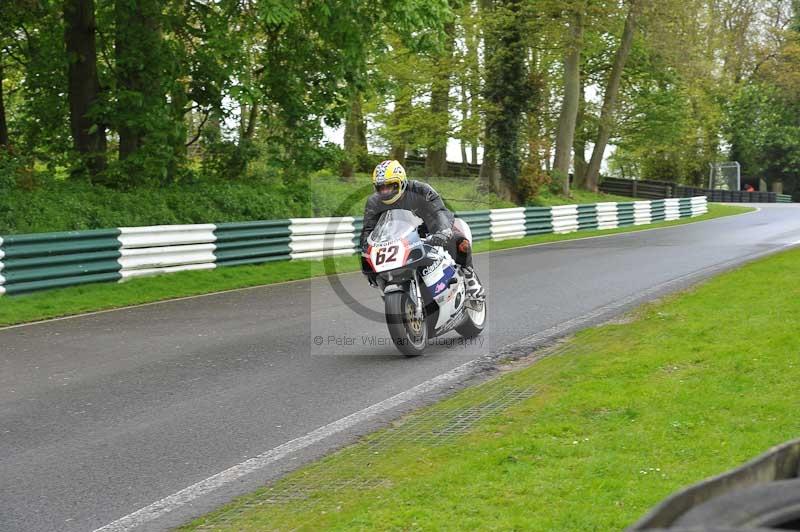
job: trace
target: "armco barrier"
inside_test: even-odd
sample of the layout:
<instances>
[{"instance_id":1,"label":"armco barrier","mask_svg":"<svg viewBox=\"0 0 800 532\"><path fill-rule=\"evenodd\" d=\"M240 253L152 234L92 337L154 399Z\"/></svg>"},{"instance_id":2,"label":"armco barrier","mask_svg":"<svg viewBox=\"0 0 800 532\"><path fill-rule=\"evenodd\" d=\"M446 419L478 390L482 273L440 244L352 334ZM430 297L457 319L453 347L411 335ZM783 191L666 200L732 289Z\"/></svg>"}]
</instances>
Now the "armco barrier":
<instances>
[{"instance_id":1,"label":"armco barrier","mask_svg":"<svg viewBox=\"0 0 800 532\"><path fill-rule=\"evenodd\" d=\"M115 281L121 278L119 271L120 243L117 237L120 233L119 229L78 231L7 236L0 239L0 294L5 293L12 294L79 284L106 281Z\"/></svg>"},{"instance_id":2,"label":"armco barrier","mask_svg":"<svg viewBox=\"0 0 800 532\"><path fill-rule=\"evenodd\" d=\"M579 227L578 218L578 207L575 205L565 205L561 206L555 206L551 208L553 232L559 234L577 231Z\"/></svg>"},{"instance_id":3,"label":"armco barrier","mask_svg":"<svg viewBox=\"0 0 800 532\"><path fill-rule=\"evenodd\" d=\"M472 235L474 241L486 240L492 237L490 212L488 209L483 211L477 211L461 212L457 216L467 222L470 228Z\"/></svg>"},{"instance_id":4,"label":"armco barrier","mask_svg":"<svg viewBox=\"0 0 800 532\"><path fill-rule=\"evenodd\" d=\"M330 217L328 218L299 218L291 219L290 232L290 239L291 259L313 259L336 255L350 254L354 252L355 229L354 224L354 217L342 217L336 218Z\"/></svg>"},{"instance_id":5,"label":"armco barrier","mask_svg":"<svg viewBox=\"0 0 800 532\"><path fill-rule=\"evenodd\" d=\"M223 223L217 225L214 234L216 238L216 248L214 252L217 266L230 266L262 263L280 260L287 260L291 259L290 236L289 228L291 224L290 220L281 220Z\"/></svg>"},{"instance_id":6,"label":"armco barrier","mask_svg":"<svg viewBox=\"0 0 800 532\"><path fill-rule=\"evenodd\" d=\"M553 220L552 209L548 207L525 207L525 232L526 236L531 235L553 233Z\"/></svg>"},{"instance_id":7,"label":"armco barrier","mask_svg":"<svg viewBox=\"0 0 800 532\"><path fill-rule=\"evenodd\" d=\"M491 228L491 236L492 240L500 240L518 238L526 236L525 227L525 207L517 207L519 208L493 209L490 212Z\"/></svg>"},{"instance_id":8,"label":"armco barrier","mask_svg":"<svg viewBox=\"0 0 800 532\"><path fill-rule=\"evenodd\" d=\"M693 187L665 181L623 179L607 177L603 179L599 186L599 190L606 193L635 198L650 199L675 198L687 198L699 196L707 196L710 202L737 202L760 203L792 202L792 196L770 192L759 192L733 191Z\"/></svg>"},{"instance_id":9,"label":"armco barrier","mask_svg":"<svg viewBox=\"0 0 800 532\"><path fill-rule=\"evenodd\" d=\"M316 259L326 256L354 254L358 248L363 219L352 217L330 217L211 224L174 225L19 235L0 237L0 294L16 294L51 288L105 281L116 281L147 275L285 260ZM607 229L701 215L708 211L706 196L660 200L547 207L523 207L456 213L470 225L474 240L500 240L547 233L566 233L580 230Z\"/></svg>"},{"instance_id":10,"label":"armco barrier","mask_svg":"<svg viewBox=\"0 0 800 532\"><path fill-rule=\"evenodd\" d=\"M120 228L119 240L121 255L118 260L120 265L120 273L123 279L142 276L188 270L211 269L215 267L215 224L195 224L193 225L175 225L140 227L128 227Z\"/></svg>"}]
</instances>

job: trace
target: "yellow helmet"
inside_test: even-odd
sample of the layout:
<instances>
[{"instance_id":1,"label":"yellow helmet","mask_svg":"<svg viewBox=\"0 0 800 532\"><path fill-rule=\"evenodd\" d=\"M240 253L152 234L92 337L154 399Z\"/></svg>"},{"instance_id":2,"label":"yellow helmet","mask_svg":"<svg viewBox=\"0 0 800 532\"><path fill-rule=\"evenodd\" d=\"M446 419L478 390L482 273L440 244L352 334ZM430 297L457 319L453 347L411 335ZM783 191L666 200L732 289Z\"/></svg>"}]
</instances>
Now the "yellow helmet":
<instances>
[{"instance_id":1,"label":"yellow helmet","mask_svg":"<svg viewBox=\"0 0 800 532\"><path fill-rule=\"evenodd\" d=\"M383 203L388 205L394 203L401 198L407 187L407 178L405 170L401 164L396 160L385 160L377 165L374 170L372 176L373 182L376 192Z\"/></svg>"}]
</instances>

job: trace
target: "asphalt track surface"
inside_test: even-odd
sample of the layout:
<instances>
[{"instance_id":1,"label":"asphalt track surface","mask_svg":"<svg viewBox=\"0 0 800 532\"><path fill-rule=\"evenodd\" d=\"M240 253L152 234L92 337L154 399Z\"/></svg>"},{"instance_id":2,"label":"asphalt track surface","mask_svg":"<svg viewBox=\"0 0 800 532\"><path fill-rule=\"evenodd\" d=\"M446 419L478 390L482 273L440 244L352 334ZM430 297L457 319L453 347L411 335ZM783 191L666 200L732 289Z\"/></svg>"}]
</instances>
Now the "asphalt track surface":
<instances>
[{"instance_id":1,"label":"asphalt track surface","mask_svg":"<svg viewBox=\"0 0 800 532\"><path fill-rule=\"evenodd\" d=\"M93 530L117 521L117 530L127 529L118 519L220 472L471 361L526 352L545 339L607 319L640 302L686 286L742 262L800 243L800 205L760 205L760 212L669 228L543 245L478 255L475 262L489 293L490 324L479 342L465 346L452 332L420 358L404 359L389 343L385 325L354 312L350 298L380 310L380 297L357 273L338 277L350 297L340 298L325 278L218 294L0 330L0 531ZM143 523L135 530L162 530L200 514L397 415L398 406L248 474Z\"/></svg>"}]
</instances>

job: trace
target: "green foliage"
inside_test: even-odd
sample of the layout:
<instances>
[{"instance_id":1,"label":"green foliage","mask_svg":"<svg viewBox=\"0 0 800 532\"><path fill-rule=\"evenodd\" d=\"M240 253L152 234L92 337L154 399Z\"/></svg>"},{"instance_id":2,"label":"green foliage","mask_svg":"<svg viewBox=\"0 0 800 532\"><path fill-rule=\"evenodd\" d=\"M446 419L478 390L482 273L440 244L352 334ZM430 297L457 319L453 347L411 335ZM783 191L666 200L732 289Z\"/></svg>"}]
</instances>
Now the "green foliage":
<instances>
[{"instance_id":1,"label":"green foliage","mask_svg":"<svg viewBox=\"0 0 800 532\"><path fill-rule=\"evenodd\" d=\"M97 68L100 90L87 116L107 136L107 171L88 176L95 183L126 192L232 181L258 181L260 176L279 176L291 200L312 210L307 176L325 168L336 174L348 167L366 171L385 154L439 154L447 137L458 139L477 158L480 144L503 178L489 181L499 194L524 202L542 190L563 183L563 175L549 179L558 110L564 95L564 51L575 44L566 22L573 6L585 10L581 51L581 80L587 96L577 128L577 148L596 137L601 96L588 88L606 84L625 19L626 3L609 0L557 2L553 0L398 0L361 1L219 0L212 2L129 0L95 2ZM783 182L785 190L798 192L796 120L800 73L797 0L666 0L647 3L624 75L610 141L616 148L608 166L617 175L698 183L706 176L709 162L740 158L746 174ZM4 106L12 149L0 156L0 187L18 184L30 189L55 179L84 180L86 153L76 153L71 137L67 72L70 60L65 51L64 3L51 0L7 0L0 11L0 57ZM324 144L323 127L338 127L352 109L356 96L364 100L362 115L370 129L347 154ZM786 23L791 2L795 25Z\"/></svg>"},{"instance_id":2,"label":"green foliage","mask_svg":"<svg viewBox=\"0 0 800 532\"><path fill-rule=\"evenodd\" d=\"M755 77L748 83L743 85L731 99L727 109L727 133L731 141L731 155L742 163L744 176L750 178L764 178L769 184L781 182L785 192L794 195L796 201L800 196L800 32L791 31L778 55L773 59L766 61Z\"/></svg>"},{"instance_id":3,"label":"green foliage","mask_svg":"<svg viewBox=\"0 0 800 532\"><path fill-rule=\"evenodd\" d=\"M513 191L517 189L521 163L521 134L523 113L528 110L528 101L531 93L528 78L519 0L496 1L491 12L486 14L486 56L484 94L487 104L486 133L486 152L497 161L501 177Z\"/></svg>"},{"instance_id":4,"label":"green foliage","mask_svg":"<svg viewBox=\"0 0 800 532\"><path fill-rule=\"evenodd\" d=\"M27 233L147 225L218 222L284 218L297 215L306 215L310 210L308 202L299 199L293 188L277 178L236 183L220 182L190 183L157 187L139 187L130 191L121 191L82 182L51 183L31 191L15 188L0 193L0 234Z\"/></svg>"}]
</instances>

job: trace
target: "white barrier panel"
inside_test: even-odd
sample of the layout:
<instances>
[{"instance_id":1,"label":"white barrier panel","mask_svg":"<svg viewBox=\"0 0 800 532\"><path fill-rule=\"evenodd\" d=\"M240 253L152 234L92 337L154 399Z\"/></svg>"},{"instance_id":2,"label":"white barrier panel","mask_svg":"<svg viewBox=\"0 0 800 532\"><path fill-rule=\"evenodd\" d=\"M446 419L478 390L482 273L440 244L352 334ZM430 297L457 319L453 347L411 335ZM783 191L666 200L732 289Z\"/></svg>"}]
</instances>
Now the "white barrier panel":
<instances>
[{"instance_id":1,"label":"white barrier panel","mask_svg":"<svg viewBox=\"0 0 800 532\"><path fill-rule=\"evenodd\" d=\"M553 232L559 234L577 231L579 226L578 217L578 207L575 205L564 205L560 206L555 206L551 208Z\"/></svg>"},{"instance_id":2,"label":"white barrier panel","mask_svg":"<svg viewBox=\"0 0 800 532\"><path fill-rule=\"evenodd\" d=\"M127 227L119 228L121 234L117 237L123 248L143 248L209 243L215 242L216 238L214 232L216 225L212 224L193 224L191 225L174 225L139 227Z\"/></svg>"},{"instance_id":3,"label":"white barrier panel","mask_svg":"<svg viewBox=\"0 0 800 532\"><path fill-rule=\"evenodd\" d=\"M672 220L676 220L680 218L680 198L671 198L665 200L665 220L668 221Z\"/></svg>"},{"instance_id":4,"label":"white barrier panel","mask_svg":"<svg viewBox=\"0 0 800 532\"><path fill-rule=\"evenodd\" d=\"M354 232L354 217L327 217L323 218L291 218L289 229L291 235L318 235L347 232Z\"/></svg>"},{"instance_id":5,"label":"white barrier panel","mask_svg":"<svg viewBox=\"0 0 800 532\"><path fill-rule=\"evenodd\" d=\"M123 282L128 279L138 277L150 276L185 271L204 270L215 269L217 264L211 263L206 263L204 264L192 264L162 268L144 269L138 269L121 271L122 278L119 282Z\"/></svg>"},{"instance_id":6,"label":"white barrier panel","mask_svg":"<svg viewBox=\"0 0 800 532\"><path fill-rule=\"evenodd\" d=\"M323 251L327 250L344 249L354 250L355 246L353 240L355 235L352 231L351 233L320 235L292 236L289 246L293 253L298 252Z\"/></svg>"},{"instance_id":7,"label":"white barrier panel","mask_svg":"<svg viewBox=\"0 0 800 532\"><path fill-rule=\"evenodd\" d=\"M355 235L354 217L323 217L319 218L290 218L290 241L291 259L317 259L332 256L351 254L357 250L354 243Z\"/></svg>"},{"instance_id":8,"label":"white barrier panel","mask_svg":"<svg viewBox=\"0 0 800 532\"><path fill-rule=\"evenodd\" d=\"M489 216L491 225L490 228L492 240L501 240L515 238L520 238L525 236L525 207L517 207L519 208L497 209L491 209Z\"/></svg>"},{"instance_id":9,"label":"white barrier panel","mask_svg":"<svg viewBox=\"0 0 800 532\"><path fill-rule=\"evenodd\" d=\"M613 229L618 227L617 204L616 202L605 202L596 204L597 219L598 225L598 229Z\"/></svg>"},{"instance_id":10,"label":"white barrier panel","mask_svg":"<svg viewBox=\"0 0 800 532\"><path fill-rule=\"evenodd\" d=\"M691 204L692 216L702 215L708 212L708 205L706 197L695 197L691 199Z\"/></svg>"},{"instance_id":11,"label":"white barrier panel","mask_svg":"<svg viewBox=\"0 0 800 532\"><path fill-rule=\"evenodd\" d=\"M292 252L291 256L292 260L307 259L319 259L343 255L351 255L355 253L355 248L352 244L350 248L328 249L321 251Z\"/></svg>"},{"instance_id":12,"label":"white barrier panel","mask_svg":"<svg viewBox=\"0 0 800 532\"><path fill-rule=\"evenodd\" d=\"M634 225L642 225L651 223L651 209L652 209L650 201L635 201L634 204Z\"/></svg>"},{"instance_id":13,"label":"white barrier panel","mask_svg":"<svg viewBox=\"0 0 800 532\"><path fill-rule=\"evenodd\" d=\"M120 250L121 256L118 260L123 270L159 268L163 268L193 264L215 263L214 251L217 247L213 244L196 244L194 245L125 249Z\"/></svg>"}]
</instances>

